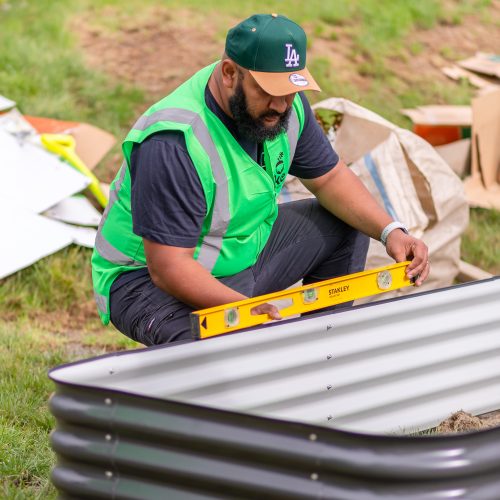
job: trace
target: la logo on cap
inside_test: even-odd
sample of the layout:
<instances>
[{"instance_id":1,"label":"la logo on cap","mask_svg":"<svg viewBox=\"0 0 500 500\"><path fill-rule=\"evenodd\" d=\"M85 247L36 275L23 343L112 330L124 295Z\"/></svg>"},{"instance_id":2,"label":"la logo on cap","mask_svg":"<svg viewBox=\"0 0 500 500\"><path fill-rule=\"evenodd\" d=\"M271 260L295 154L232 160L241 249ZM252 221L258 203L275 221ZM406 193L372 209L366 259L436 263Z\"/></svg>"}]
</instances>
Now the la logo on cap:
<instances>
[{"instance_id":1,"label":"la logo on cap","mask_svg":"<svg viewBox=\"0 0 500 500\"><path fill-rule=\"evenodd\" d=\"M286 51L286 55L284 61L287 67L291 68L292 67L298 67L299 65L299 61L300 57L296 50L294 49L292 44L287 43L286 45L285 43Z\"/></svg>"}]
</instances>

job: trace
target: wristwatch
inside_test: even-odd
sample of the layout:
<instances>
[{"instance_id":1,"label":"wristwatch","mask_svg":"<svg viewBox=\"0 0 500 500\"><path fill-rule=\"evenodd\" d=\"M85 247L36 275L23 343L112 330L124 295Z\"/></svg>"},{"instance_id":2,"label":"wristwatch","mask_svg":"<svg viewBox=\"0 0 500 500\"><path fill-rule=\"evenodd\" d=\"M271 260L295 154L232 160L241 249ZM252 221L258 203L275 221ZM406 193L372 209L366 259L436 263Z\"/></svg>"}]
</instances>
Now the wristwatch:
<instances>
[{"instance_id":1,"label":"wristwatch","mask_svg":"<svg viewBox=\"0 0 500 500\"><path fill-rule=\"evenodd\" d=\"M409 234L407 227L402 223L398 221L394 221L390 223L383 229L383 230L380 237L380 240L384 246L386 246L387 240L388 237L391 232L396 229L400 229L407 234Z\"/></svg>"}]
</instances>

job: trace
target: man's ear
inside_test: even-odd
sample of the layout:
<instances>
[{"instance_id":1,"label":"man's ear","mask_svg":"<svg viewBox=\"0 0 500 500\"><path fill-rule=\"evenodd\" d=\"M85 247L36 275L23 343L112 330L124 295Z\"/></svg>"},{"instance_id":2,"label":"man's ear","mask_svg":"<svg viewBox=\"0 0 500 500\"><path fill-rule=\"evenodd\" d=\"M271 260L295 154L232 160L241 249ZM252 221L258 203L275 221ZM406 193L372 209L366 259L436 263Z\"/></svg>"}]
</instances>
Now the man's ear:
<instances>
[{"instance_id":1,"label":"man's ear","mask_svg":"<svg viewBox=\"0 0 500 500\"><path fill-rule=\"evenodd\" d=\"M221 70L222 82L224 86L229 89L233 89L236 87L238 79L238 69L235 62L230 59L224 59L221 63Z\"/></svg>"}]
</instances>

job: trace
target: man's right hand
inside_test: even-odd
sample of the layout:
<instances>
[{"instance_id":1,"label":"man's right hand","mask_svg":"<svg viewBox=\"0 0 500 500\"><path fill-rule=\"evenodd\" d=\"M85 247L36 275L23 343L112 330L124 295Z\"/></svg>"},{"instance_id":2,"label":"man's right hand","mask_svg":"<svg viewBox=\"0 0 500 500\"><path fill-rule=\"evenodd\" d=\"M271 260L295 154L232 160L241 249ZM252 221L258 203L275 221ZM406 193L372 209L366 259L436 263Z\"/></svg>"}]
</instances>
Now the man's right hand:
<instances>
[{"instance_id":1,"label":"man's right hand","mask_svg":"<svg viewBox=\"0 0 500 500\"><path fill-rule=\"evenodd\" d=\"M196 309L202 309L247 299L248 297L226 286L215 278L193 258L194 248L183 248L167 246L143 239L147 263L152 280L155 285L185 303L190 305ZM254 315L267 314L270 320L278 320L283 319L277 307L267 302L254 307L250 313Z\"/></svg>"},{"instance_id":2,"label":"man's right hand","mask_svg":"<svg viewBox=\"0 0 500 500\"><path fill-rule=\"evenodd\" d=\"M271 320L281 320L282 318L279 311L277 307L273 305L268 303L264 303L257 306L251 309L251 314L256 315L267 314Z\"/></svg>"}]
</instances>

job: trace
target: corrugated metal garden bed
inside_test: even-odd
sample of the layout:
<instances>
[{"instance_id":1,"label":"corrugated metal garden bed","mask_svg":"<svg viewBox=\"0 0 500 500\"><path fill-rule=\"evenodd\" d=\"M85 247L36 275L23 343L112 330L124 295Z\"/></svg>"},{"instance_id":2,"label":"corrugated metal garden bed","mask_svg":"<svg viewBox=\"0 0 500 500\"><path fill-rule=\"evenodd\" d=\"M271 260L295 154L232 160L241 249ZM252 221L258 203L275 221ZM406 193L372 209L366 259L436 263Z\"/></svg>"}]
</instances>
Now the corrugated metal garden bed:
<instances>
[{"instance_id":1,"label":"corrugated metal garden bed","mask_svg":"<svg viewBox=\"0 0 500 500\"><path fill-rule=\"evenodd\" d=\"M500 408L500 277L288 322L198 342L110 355L56 368L50 374L57 387L49 405L58 422L51 441L59 459L52 478L63 496L111 498L329 498L337 499L400 498L410 499L465 498L498 499L500 495L500 428L458 435L411 437L405 434L432 427L460 408L476 415Z\"/></svg>"}]
</instances>

